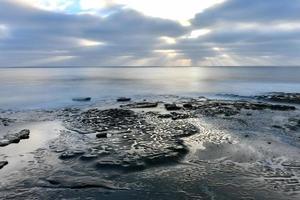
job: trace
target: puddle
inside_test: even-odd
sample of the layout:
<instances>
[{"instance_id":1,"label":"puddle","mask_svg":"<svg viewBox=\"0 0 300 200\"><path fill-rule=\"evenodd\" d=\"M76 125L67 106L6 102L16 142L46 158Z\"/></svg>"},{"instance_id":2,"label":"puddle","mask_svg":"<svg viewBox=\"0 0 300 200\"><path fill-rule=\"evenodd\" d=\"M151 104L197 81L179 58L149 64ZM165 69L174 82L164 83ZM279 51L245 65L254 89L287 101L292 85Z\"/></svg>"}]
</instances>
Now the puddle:
<instances>
[{"instance_id":1,"label":"puddle","mask_svg":"<svg viewBox=\"0 0 300 200\"><path fill-rule=\"evenodd\" d=\"M5 176L7 176L10 174L18 172L21 169L25 167L31 162L34 162L34 156L33 152L38 149L43 148L48 148L47 143L58 136L59 132L63 127L59 121L50 121L46 122L37 122L19 126L14 128L14 130L21 130L26 128L30 130L30 138L23 140L16 144L11 144L4 147L0 147L0 159L8 161L8 164L4 168L0 170L0 179Z\"/></svg>"}]
</instances>

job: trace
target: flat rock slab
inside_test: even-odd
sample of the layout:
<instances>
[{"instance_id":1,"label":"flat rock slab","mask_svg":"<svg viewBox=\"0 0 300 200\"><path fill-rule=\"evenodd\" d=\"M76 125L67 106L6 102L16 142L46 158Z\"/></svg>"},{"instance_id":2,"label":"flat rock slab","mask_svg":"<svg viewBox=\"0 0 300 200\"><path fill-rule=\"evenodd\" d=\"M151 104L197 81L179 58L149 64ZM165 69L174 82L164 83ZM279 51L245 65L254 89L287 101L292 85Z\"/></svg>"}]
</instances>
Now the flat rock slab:
<instances>
[{"instance_id":1,"label":"flat rock slab","mask_svg":"<svg viewBox=\"0 0 300 200\"><path fill-rule=\"evenodd\" d=\"M91 101L91 97L77 97L79 98L74 98L71 100L81 102L86 102Z\"/></svg>"},{"instance_id":2,"label":"flat rock slab","mask_svg":"<svg viewBox=\"0 0 300 200\"><path fill-rule=\"evenodd\" d=\"M0 118L0 126L2 124L4 126L8 126L16 121L15 119L4 118Z\"/></svg>"},{"instance_id":3,"label":"flat rock slab","mask_svg":"<svg viewBox=\"0 0 300 200\"><path fill-rule=\"evenodd\" d=\"M21 130L21 131L17 133L11 134L6 135L0 139L0 147L6 146L12 143L18 143L21 141L19 140L27 139L29 138L30 130L26 129L25 129Z\"/></svg>"},{"instance_id":4,"label":"flat rock slab","mask_svg":"<svg viewBox=\"0 0 300 200\"><path fill-rule=\"evenodd\" d=\"M273 93L269 93L264 95L256 96L254 97L258 99L271 101L275 102L292 103L300 104L300 93L288 93L277 92Z\"/></svg>"},{"instance_id":5,"label":"flat rock slab","mask_svg":"<svg viewBox=\"0 0 300 200\"><path fill-rule=\"evenodd\" d=\"M260 102L238 101L215 100L214 100L206 100L208 101L190 102L189 101L189 105L184 108L187 110L195 111L193 113L201 114L207 116L215 116L220 115L231 116L239 114L242 110L264 110L269 109L267 110L282 111L291 111L296 110L296 107L294 106L276 104L264 103Z\"/></svg>"},{"instance_id":6,"label":"flat rock slab","mask_svg":"<svg viewBox=\"0 0 300 200\"><path fill-rule=\"evenodd\" d=\"M121 105L122 108L154 108L158 106L158 103L156 102L138 102L134 103L125 105Z\"/></svg>"},{"instance_id":7,"label":"flat rock slab","mask_svg":"<svg viewBox=\"0 0 300 200\"><path fill-rule=\"evenodd\" d=\"M125 109L109 109L105 110L91 109L65 120L65 125L73 130L80 130L78 133L90 131L95 133L95 137L89 140L83 150L85 153L81 155L80 160L94 163L95 168L100 169L131 170L137 170L146 168L151 165L155 165L159 164L179 161L188 151L187 147L181 142L181 138L190 136L197 133L199 129L193 125L184 121L164 120L155 115L144 113L140 113ZM61 159L77 159L78 155L65 151L60 156ZM186 116L178 114L174 114L174 116L186 118ZM91 157L87 155L92 155Z\"/></svg>"},{"instance_id":8,"label":"flat rock slab","mask_svg":"<svg viewBox=\"0 0 300 200\"><path fill-rule=\"evenodd\" d=\"M113 190L117 190L122 189L114 184L113 182L106 180L101 179L101 178L85 176L76 177L64 176L53 176L55 177L50 177L40 180L41 181L36 184L41 187L58 188L80 189L95 188L100 188Z\"/></svg>"}]
</instances>

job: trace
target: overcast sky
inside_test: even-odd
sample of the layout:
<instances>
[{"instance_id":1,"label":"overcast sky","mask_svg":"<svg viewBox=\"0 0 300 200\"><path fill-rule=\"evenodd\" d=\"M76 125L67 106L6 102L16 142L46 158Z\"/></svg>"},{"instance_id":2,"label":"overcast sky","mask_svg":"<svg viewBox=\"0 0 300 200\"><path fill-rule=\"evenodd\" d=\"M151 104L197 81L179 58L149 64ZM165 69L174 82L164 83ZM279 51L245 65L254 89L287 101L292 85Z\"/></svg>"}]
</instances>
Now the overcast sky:
<instances>
[{"instance_id":1,"label":"overcast sky","mask_svg":"<svg viewBox=\"0 0 300 200\"><path fill-rule=\"evenodd\" d=\"M23 66L178 66L208 66L239 65L258 66L267 65L300 66L300 0L158 0L4 0L0 0L0 67Z\"/></svg>"}]
</instances>

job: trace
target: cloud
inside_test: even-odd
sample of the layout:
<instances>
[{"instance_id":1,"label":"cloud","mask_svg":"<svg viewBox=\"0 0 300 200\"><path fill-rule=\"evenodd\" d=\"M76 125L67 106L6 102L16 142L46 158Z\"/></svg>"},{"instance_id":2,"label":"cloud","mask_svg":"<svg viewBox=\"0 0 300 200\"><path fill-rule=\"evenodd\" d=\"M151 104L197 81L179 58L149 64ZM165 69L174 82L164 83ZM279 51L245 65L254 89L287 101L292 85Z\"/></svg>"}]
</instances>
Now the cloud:
<instances>
[{"instance_id":1,"label":"cloud","mask_svg":"<svg viewBox=\"0 0 300 200\"><path fill-rule=\"evenodd\" d=\"M192 26L196 29L210 30L209 34L197 37L192 40L184 39L178 44L188 49L183 50L193 61L193 63L201 63L206 60L217 60L222 57L232 61L238 65L299 65L299 60L300 53L299 49L300 35L300 0L284 1L278 0L270 1L254 0L250 1L234 0L227 0L226 2L207 9L203 12L198 14L191 20ZM215 48L223 49L215 53L209 50ZM206 49L206 53L200 52L200 48Z\"/></svg>"},{"instance_id":2,"label":"cloud","mask_svg":"<svg viewBox=\"0 0 300 200\"><path fill-rule=\"evenodd\" d=\"M103 1L83 0L72 0L68 1L56 0L0 0L0 66L84 66L137 65L278 65L300 65L300 15L298 11L300 7L300 0L283 1L279 0L269 1L256 0L248 1L239 0L213 1L194 1L190 0L177 2L172 1L110 0ZM190 26L182 25L182 20L189 20Z\"/></svg>"},{"instance_id":3,"label":"cloud","mask_svg":"<svg viewBox=\"0 0 300 200\"><path fill-rule=\"evenodd\" d=\"M10 1L2 1L0 8L0 23L4 23L9 24L11 29L10 38L0 42L1 59L0 64L3 64L5 59L11 65L20 65L25 66L31 64L32 56L39 60L44 61L46 57L47 63L62 65L109 65L112 63L120 65L126 65L127 63L123 61L131 58L130 63L134 63L134 60L140 60L155 57L154 49L161 44L160 38L162 35L166 37L177 37L185 33L186 29L177 22L169 20L149 17L130 9L110 8L117 10L112 15L104 17L86 14L82 15L77 15L41 10L30 6L13 3ZM71 59L57 59L58 56ZM15 62L9 62L8 57ZM117 59L123 62L116 63ZM16 13L13 17L10 13ZM53 63L49 58L53 57ZM13 59L17 56L20 59Z\"/></svg>"}]
</instances>

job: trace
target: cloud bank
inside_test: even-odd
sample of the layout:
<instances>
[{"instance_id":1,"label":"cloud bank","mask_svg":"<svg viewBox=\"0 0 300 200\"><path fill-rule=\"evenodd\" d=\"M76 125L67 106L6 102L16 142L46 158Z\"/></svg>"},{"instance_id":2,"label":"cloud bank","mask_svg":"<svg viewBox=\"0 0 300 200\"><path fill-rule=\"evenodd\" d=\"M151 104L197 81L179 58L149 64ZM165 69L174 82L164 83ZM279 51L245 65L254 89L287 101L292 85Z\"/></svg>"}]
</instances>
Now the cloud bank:
<instances>
[{"instance_id":1,"label":"cloud bank","mask_svg":"<svg viewBox=\"0 0 300 200\"><path fill-rule=\"evenodd\" d=\"M158 1L114 0L99 1L90 0L0 0L0 67L37 66L190 66L249 65L253 66L272 65L299 65L300 57L300 0L283 1L279 0L268 1L258 0L246 1L242 0L196 1L189 0L178 3L167 0L162 4Z\"/></svg>"}]
</instances>

